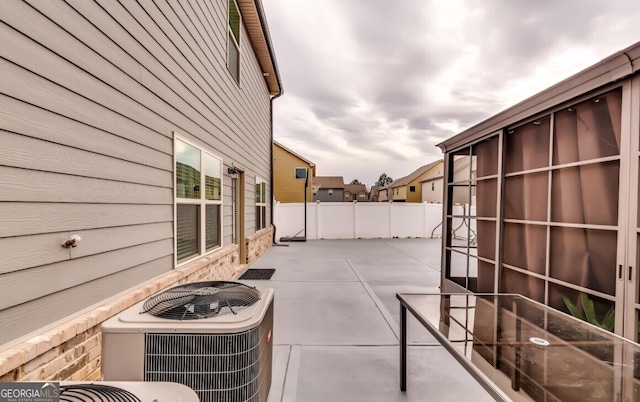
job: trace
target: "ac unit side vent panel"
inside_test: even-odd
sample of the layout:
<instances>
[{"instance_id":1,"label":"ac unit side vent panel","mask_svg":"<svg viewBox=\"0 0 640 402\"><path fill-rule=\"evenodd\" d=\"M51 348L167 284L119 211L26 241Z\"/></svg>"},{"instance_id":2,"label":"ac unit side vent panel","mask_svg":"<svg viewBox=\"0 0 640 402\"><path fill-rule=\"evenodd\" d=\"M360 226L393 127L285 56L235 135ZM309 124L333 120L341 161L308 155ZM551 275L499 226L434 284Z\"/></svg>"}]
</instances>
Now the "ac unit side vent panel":
<instances>
[{"instance_id":1,"label":"ac unit side vent panel","mask_svg":"<svg viewBox=\"0 0 640 402\"><path fill-rule=\"evenodd\" d=\"M177 333L145 333L145 354L144 381L164 381L181 383L195 390L202 402L266 402L271 381L272 346L273 310L271 303L260 326L238 333L227 334Z\"/></svg>"}]
</instances>

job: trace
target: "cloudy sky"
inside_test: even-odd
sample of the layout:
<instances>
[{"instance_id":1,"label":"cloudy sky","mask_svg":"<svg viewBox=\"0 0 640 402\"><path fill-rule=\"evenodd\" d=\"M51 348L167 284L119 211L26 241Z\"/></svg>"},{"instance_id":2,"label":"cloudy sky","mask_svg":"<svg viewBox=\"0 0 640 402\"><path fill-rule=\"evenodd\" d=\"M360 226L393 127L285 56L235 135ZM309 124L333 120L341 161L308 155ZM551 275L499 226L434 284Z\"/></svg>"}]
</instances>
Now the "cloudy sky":
<instances>
[{"instance_id":1,"label":"cloudy sky","mask_svg":"<svg viewBox=\"0 0 640 402\"><path fill-rule=\"evenodd\" d=\"M417 168L443 157L436 144L624 48L640 41L640 7L637 0L263 0L285 94L274 102L274 139L315 163L320 176L342 176L347 183L356 177L369 188L383 172L395 179L407 175Z\"/></svg>"}]
</instances>

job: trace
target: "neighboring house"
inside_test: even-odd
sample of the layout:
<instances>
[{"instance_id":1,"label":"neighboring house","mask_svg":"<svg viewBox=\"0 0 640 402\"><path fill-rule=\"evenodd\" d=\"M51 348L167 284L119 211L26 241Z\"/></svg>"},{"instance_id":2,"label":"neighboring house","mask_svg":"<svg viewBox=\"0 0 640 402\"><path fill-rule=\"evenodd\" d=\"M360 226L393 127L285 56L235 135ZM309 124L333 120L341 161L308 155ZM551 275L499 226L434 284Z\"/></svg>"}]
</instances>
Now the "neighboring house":
<instances>
[{"instance_id":1,"label":"neighboring house","mask_svg":"<svg viewBox=\"0 0 640 402\"><path fill-rule=\"evenodd\" d=\"M422 202L435 203L442 203L443 197L443 191L444 177L441 175L439 176L423 180L420 182L421 188L421 196Z\"/></svg>"},{"instance_id":2,"label":"neighboring house","mask_svg":"<svg viewBox=\"0 0 640 402\"><path fill-rule=\"evenodd\" d=\"M517 293L568 313L570 304L583 306L590 313L589 322L604 323L606 317L615 318L614 332L636 342L640 341L640 276L637 271L640 258L640 202L639 191L640 163L640 42L611 56L439 144L445 155L446 162L443 243L441 291L448 292ZM463 199L476 199L472 219L463 219L454 204L461 198L449 197L456 192ZM542 328L555 327L551 315L536 318L536 325ZM470 230L453 231L465 224ZM504 320L506 316L501 313L493 319ZM540 351L537 357L546 358L545 351Z\"/></svg>"},{"instance_id":3,"label":"neighboring house","mask_svg":"<svg viewBox=\"0 0 640 402\"><path fill-rule=\"evenodd\" d=\"M378 194L381 187L382 186L377 186L373 185L369 193L369 201L372 202L378 202L379 200L379 194Z\"/></svg>"},{"instance_id":4,"label":"neighboring house","mask_svg":"<svg viewBox=\"0 0 640 402\"><path fill-rule=\"evenodd\" d=\"M355 201L362 202L369 202L369 195L364 184L349 184L345 185L344 194L344 201L349 202Z\"/></svg>"},{"instance_id":5,"label":"neighboring house","mask_svg":"<svg viewBox=\"0 0 640 402\"><path fill-rule=\"evenodd\" d=\"M314 179L316 170L315 164L279 143L274 141L273 145L274 155L274 196L276 201L285 203L304 202L305 194L304 190L305 186L304 174L309 171L309 176L307 181L306 198L308 202L312 201L313 197L311 185Z\"/></svg>"},{"instance_id":6,"label":"neighboring house","mask_svg":"<svg viewBox=\"0 0 640 402\"><path fill-rule=\"evenodd\" d=\"M462 156L456 155L453 159L452 165L453 175L453 183L464 184L470 183L476 177L477 163L477 158L474 156ZM461 205L475 205L476 187L472 185L469 192L459 191L454 191L452 200L454 205L458 204ZM444 180L442 184L444 187Z\"/></svg>"},{"instance_id":7,"label":"neighboring house","mask_svg":"<svg viewBox=\"0 0 640 402\"><path fill-rule=\"evenodd\" d=\"M332 202L340 202L344 201L344 194L345 186L343 176L316 176L313 181L321 186L313 197L313 201Z\"/></svg>"},{"instance_id":8,"label":"neighboring house","mask_svg":"<svg viewBox=\"0 0 640 402\"><path fill-rule=\"evenodd\" d=\"M438 160L417 169L410 174L394 181L392 183L385 187L387 191L387 199L392 200L395 202L422 202L422 190L421 181L434 177L442 176L444 167L444 163L443 160Z\"/></svg>"},{"instance_id":9,"label":"neighboring house","mask_svg":"<svg viewBox=\"0 0 640 402\"><path fill-rule=\"evenodd\" d=\"M379 187L377 193L377 198L378 202L388 202L390 199L388 190L391 183L390 183L385 186Z\"/></svg>"},{"instance_id":10,"label":"neighboring house","mask_svg":"<svg viewBox=\"0 0 640 402\"><path fill-rule=\"evenodd\" d=\"M100 379L100 322L160 289L185 281L232 279L271 245L272 102L282 89L261 0L200 2L16 1L3 5L0 34L0 122L2 151L0 155L0 294L0 377L4 381L25 379ZM56 365L40 366L55 358Z\"/></svg>"}]
</instances>

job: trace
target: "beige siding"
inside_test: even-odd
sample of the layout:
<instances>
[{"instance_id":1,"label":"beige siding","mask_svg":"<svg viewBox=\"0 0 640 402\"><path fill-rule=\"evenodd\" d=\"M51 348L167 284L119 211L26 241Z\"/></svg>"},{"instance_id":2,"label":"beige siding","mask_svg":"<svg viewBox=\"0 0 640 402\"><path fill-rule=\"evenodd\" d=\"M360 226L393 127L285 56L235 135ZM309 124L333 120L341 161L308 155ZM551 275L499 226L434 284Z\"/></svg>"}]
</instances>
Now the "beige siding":
<instances>
[{"instance_id":1,"label":"beige siding","mask_svg":"<svg viewBox=\"0 0 640 402\"><path fill-rule=\"evenodd\" d=\"M24 236L29 234L48 233L59 231L66 231L134 225L157 222L170 222L173 218L173 205L100 204L87 204L80 206L73 203L56 203L50 202L44 203L2 202L0 210L0 223L0 237Z\"/></svg>"},{"instance_id":2,"label":"beige siding","mask_svg":"<svg viewBox=\"0 0 640 402\"><path fill-rule=\"evenodd\" d=\"M43 325L64 319L72 312L79 312L89 307L87 294L91 294L96 300L103 300L130 288L133 283L140 283L170 270L173 265L173 257L165 256L156 260L152 260L141 265L129 267L126 272L115 275L109 275L68 289L63 292L52 293L8 309L0 310L0 333L3 339L13 342L27 333L40 329Z\"/></svg>"},{"instance_id":3,"label":"beige siding","mask_svg":"<svg viewBox=\"0 0 640 402\"><path fill-rule=\"evenodd\" d=\"M173 141L174 131L223 159L223 245L231 243L230 181L225 168L234 164L244 169L246 181L246 235L255 232L255 176L270 182L270 95L246 31L241 32L241 85L234 82L226 67L227 16L226 1L177 2L163 0L118 3L110 0L29 1L5 0L0 18L0 69L3 73L0 89L0 244L3 260L0 264L0 291L4 296L0 305L0 347L20 335L79 310L173 268ZM83 236L79 246L68 250L60 245L72 233ZM48 304L55 312L40 309Z\"/></svg>"},{"instance_id":4,"label":"beige siding","mask_svg":"<svg viewBox=\"0 0 640 402\"><path fill-rule=\"evenodd\" d=\"M422 201L432 203L443 203L443 186L444 182L443 178L440 178L421 183L422 185ZM432 188L432 183L433 185L433 191Z\"/></svg>"},{"instance_id":5,"label":"beige siding","mask_svg":"<svg viewBox=\"0 0 640 402\"><path fill-rule=\"evenodd\" d=\"M310 203L312 199L312 190L310 186L312 178L315 176L315 169L307 162L274 143L274 191L275 197L278 202L304 202L304 180L295 179L295 168L308 168L310 173L309 182L309 186L307 189L307 199Z\"/></svg>"}]
</instances>

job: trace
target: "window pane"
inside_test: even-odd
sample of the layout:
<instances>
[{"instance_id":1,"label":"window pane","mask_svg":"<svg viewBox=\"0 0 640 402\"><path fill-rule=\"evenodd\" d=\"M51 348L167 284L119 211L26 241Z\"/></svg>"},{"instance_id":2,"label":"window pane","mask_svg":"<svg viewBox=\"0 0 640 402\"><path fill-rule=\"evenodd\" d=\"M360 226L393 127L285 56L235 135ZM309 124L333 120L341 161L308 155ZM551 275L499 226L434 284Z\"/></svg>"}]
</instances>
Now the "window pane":
<instances>
[{"instance_id":1,"label":"window pane","mask_svg":"<svg viewBox=\"0 0 640 402\"><path fill-rule=\"evenodd\" d=\"M295 168L295 178L298 179L303 179L307 177L307 169L305 168Z\"/></svg>"},{"instance_id":2,"label":"window pane","mask_svg":"<svg viewBox=\"0 0 640 402\"><path fill-rule=\"evenodd\" d=\"M515 219L539 221L547 221L547 215L548 172L542 172L508 177L505 181L504 217L508 219Z\"/></svg>"},{"instance_id":3,"label":"window pane","mask_svg":"<svg viewBox=\"0 0 640 402\"><path fill-rule=\"evenodd\" d=\"M554 139L553 164L561 164L610 156L619 154L621 127L621 89L617 89L599 97L585 101L555 114L554 125Z\"/></svg>"},{"instance_id":4,"label":"window pane","mask_svg":"<svg viewBox=\"0 0 640 402\"><path fill-rule=\"evenodd\" d=\"M463 182L471 180L472 174L475 175L475 157L472 159L469 153L471 151L467 148L457 152L451 156L452 172L451 170L452 175L451 175L453 182Z\"/></svg>"},{"instance_id":5,"label":"window pane","mask_svg":"<svg viewBox=\"0 0 640 402\"><path fill-rule=\"evenodd\" d=\"M206 208L206 251L221 246L220 237L220 205L206 205L205 210Z\"/></svg>"},{"instance_id":6,"label":"window pane","mask_svg":"<svg viewBox=\"0 0 640 402\"><path fill-rule=\"evenodd\" d=\"M473 152L477 157L477 173L476 177L482 177L497 174L499 157L498 153L499 137L495 136L488 140L486 140L474 145Z\"/></svg>"},{"instance_id":7,"label":"window pane","mask_svg":"<svg viewBox=\"0 0 640 402\"><path fill-rule=\"evenodd\" d=\"M232 36L233 35L229 34L228 55L228 66L229 70L236 82L239 82L239 78L240 56L239 49L233 40Z\"/></svg>"},{"instance_id":8,"label":"window pane","mask_svg":"<svg viewBox=\"0 0 640 402\"><path fill-rule=\"evenodd\" d=\"M496 234L496 226L495 222L487 221L479 221L476 222L477 227L476 236L476 240L478 256L494 260L495 258Z\"/></svg>"},{"instance_id":9,"label":"window pane","mask_svg":"<svg viewBox=\"0 0 640 402\"><path fill-rule=\"evenodd\" d=\"M496 217L497 195L497 179L492 179L488 180L478 180L476 186L476 206L477 204L476 212L478 217Z\"/></svg>"},{"instance_id":10,"label":"window pane","mask_svg":"<svg viewBox=\"0 0 640 402\"><path fill-rule=\"evenodd\" d=\"M568 314L571 314L567 304L571 303L577 307L579 311L584 312L582 305L582 299L586 296L588 300L593 301L593 310L595 314L595 320L600 324L607 324L610 328L609 330L613 331L613 320L605 320L609 311L613 309L615 305L613 301L608 300L589 294L582 295L579 291L552 283L549 283L549 305ZM559 330L558 335L561 336L562 334Z\"/></svg>"},{"instance_id":11,"label":"window pane","mask_svg":"<svg viewBox=\"0 0 640 402\"><path fill-rule=\"evenodd\" d=\"M258 230L266 228L266 206L256 206L256 230Z\"/></svg>"},{"instance_id":12,"label":"window pane","mask_svg":"<svg viewBox=\"0 0 640 402\"><path fill-rule=\"evenodd\" d=\"M516 267L541 274L545 274L546 268L546 253L547 227L539 225L529 225L514 223L504 223L503 230L503 262Z\"/></svg>"},{"instance_id":13,"label":"window pane","mask_svg":"<svg viewBox=\"0 0 640 402\"><path fill-rule=\"evenodd\" d=\"M179 140L176 140L176 197L181 198L187 198L196 199L200 198L200 168L201 164L200 155L200 151L196 148Z\"/></svg>"},{"instance_id":14,"label":"window pane","mask_svg":"<svg viewBox=\"0 0 640 402\"><path fill-rule=\"evenodd\" d=\"M228 0L229 10L229 26L234 38L237 43L240 43L240 31L241 23L240 14L235 2L235 0Z\"/></svg>"},{"instance_id":15,"label":"window pane","mask_svg":"<svg viewBox=\"0 0 640 402\"><path fill-rule=\"evenodd\" d=\"M468 272L468 276L467 289L473 292L477 292L478 272L478 259L470 256L468 261L469 267Z\"/></svg>"},{"instance_id":16,"label":"window pane","mask_svg":"<svg viewBox=\"0 0 640 402\"><path fill-rule=\"evenodd\" d=\"M204 155L205 165L205 196L207 200L221 200L221 161L207 154Z\"/></svg>"},{"instance_id":17,"label":"window pane","mask_svg":"<svg viewBox=\"0 0 640 402\"><path fill-rule=\"evenodd\" d=\"M545 283L540 279L503 267L501 275L501 280L499 292L502 293L511 293L520 294L526 297L530 298L539 302L544 303Z\"/></svg>"},{"instance_id":18,"label":"window pane","mask_svg":"<svg viewBox=\"0 0 640 402\"><path fill-rule=\"evenodd\" d=\"M449 198L451 207L450 214L457 215L470 214L468 205L474 205L473 198L475 195L475 187L468 184L453 184L449 186L450 190L450 194Z\"/></svg>"},{"instance_id":19,"label":"window pane","mask_svg":"<svg viewBox=\"0 0 640 402\"><path fill-rule=\"evenodd\" d=\"M260 179L256 178L256 187L255 189L256 203L265 203L266 201L266 182Z\"/></svg>"},{"instance_id":20,"label":"window pane","mask_svg":"<svg viewBox=\"0 0 640 402\"><path fill-rule=\"evenodd\" d=\"M447 278L467 289L468 255L459 253L447 249L447 253L449 258L449 270Z\"/></svg>"},{"instance_id":21,"label":"window pane","mask_svg":"<svg viewBox=\"0 0 640 402\"><path fill-rule=\"evenodd\" d=\"M611 295L615 295L616 278L617 233L613 231L560 227L551 227L550 275L554 278L590 289Z\"/></svg>"},{"instance_id":22,"label":"window pane","mask_svg":"<svg viewBox=\"0 0 640 402\"><path fill-rule=\"evenodd\" d=\"M507 173L515 172L549 166L549 160L550 116L547 116L540 119L515 128L508 131L506 138L505 164Z\"/></svg>"},{"instance_id":23,"label":"window pane","mask_svg":"<svg viewBox=\"0 0 640 402\"><path fill-rule=\"evenodd\" d=\"M191 256L199 254L199 242L198 238L199 226L199 205L193 205L177 204L177 260L181 261Z\"/></svg>"},{"instance_id":24,"label":"window pane","mask_svg":"<svg viewBox=\"0 0 640 402\"><path fill-rule=\"evenodd\" d=\"M477 287L476 292L487 293L494 293L495 271L495 264L482 261L478 261L478 272Z\"/></svg>"},{"instance_id":25,"label":"window pane","mask_svg":"<svg viewBox=\"0 0 640 402\"><path fill-rule=\"evenodd\" d=\"M618 224L619 169L620 161L611 161L555 170L552 177L551 218L553 222L580 223L587 224L610 225L614 226Z\"/></svg>"}]
</instances>

